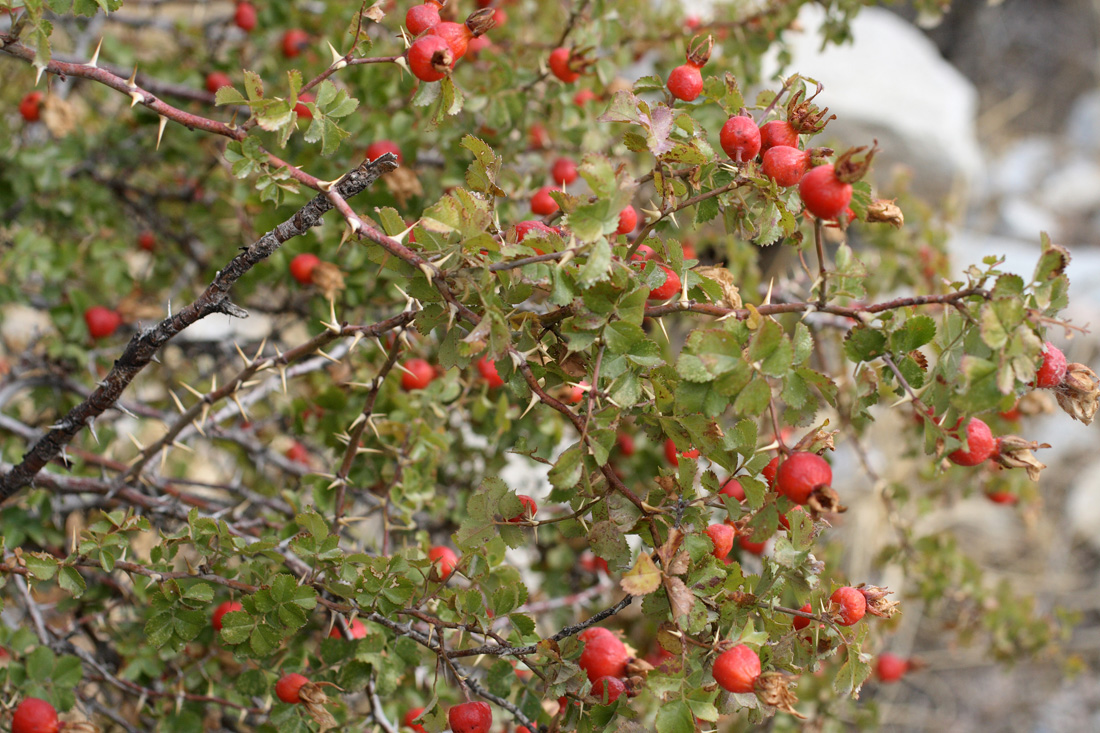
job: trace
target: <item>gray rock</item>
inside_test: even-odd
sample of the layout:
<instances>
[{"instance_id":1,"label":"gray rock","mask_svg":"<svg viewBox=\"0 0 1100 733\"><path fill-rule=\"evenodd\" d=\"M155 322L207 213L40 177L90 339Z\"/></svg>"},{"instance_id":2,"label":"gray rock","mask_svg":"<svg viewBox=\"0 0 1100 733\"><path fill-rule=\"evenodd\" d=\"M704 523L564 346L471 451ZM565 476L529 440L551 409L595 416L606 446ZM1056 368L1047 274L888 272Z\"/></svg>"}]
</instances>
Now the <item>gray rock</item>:
<instances>
[{"instance_id":1,"label":"gray rock","mask_svg":"<svg viewBox=\"0 0 1100 733\"><path fill-rule=\"evenodd\" d=\"M1012 196L1002 200L999 205L999 229L1006 235L1023 239L1038 239L1040 233L1045 231L1057 238L1060 232L1060 225L1057 218L1048 210L1021 196Z\"/></svg>"},{"instance_id":2,"label":"gray rock","mask_svg":"<svg viewBox=\"0 0 1100 733\"><path fill-rule=\"evenodd\" d=\"M1042 136L1030 136L1015 141L988 167L989 195L1019 195L1034 191L1038 185L1055 167L1054 162L1057 158L1057 147L1053 138Z\"/></svg>"},{"instance_id":3,"label":"gray rock","mask_svg":"<svg viewBox=\"0 0 1100 733\"><path fill-rule=\"evenodd\" d=\"M1100 88L1079 96L1074 103L1066 119L1065 133L1069 143L1080 150L1093 153L1100 152Z\"/></svg>"},{"instance_id":4,"label":"gray rock","mask_svg":"<svg viewBox=\"0 0 1100 733\"><path fill-rule=\"evenodd\" d=\"M1053 211L1061 213L1085 213L1100 207L1100 166L1095 161L1079 158L1069 161L1043 183L1041 196L1043 203Z\"/></svg>"}]
</instances>

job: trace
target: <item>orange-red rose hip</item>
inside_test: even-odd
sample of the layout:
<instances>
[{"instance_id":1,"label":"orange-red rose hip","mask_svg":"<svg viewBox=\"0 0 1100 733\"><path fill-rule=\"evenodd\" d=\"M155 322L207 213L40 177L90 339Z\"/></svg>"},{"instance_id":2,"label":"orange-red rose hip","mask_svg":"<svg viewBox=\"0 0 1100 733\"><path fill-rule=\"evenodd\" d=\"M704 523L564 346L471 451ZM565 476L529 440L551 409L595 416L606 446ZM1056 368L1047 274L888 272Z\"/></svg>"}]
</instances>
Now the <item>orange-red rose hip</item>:
<instances>
[{"instance_id":1,"label":"orange-red rose hip","mask_svg":"<svg viewBox=\"0 0 1100 733\"><path fill-rule=\"evenodd\" d=\"M724 689L730 692L745 694L754 692L755 684L761 673L761 663L757 653L745 645L738 645L718 655L714 662L712 671L715 681Z\"/></svg>"},{"instance_id":2,"label":"orange-red rose hip","mask_svg":"<svg viewBox=\"0 0 1100 733\"><path fill-rule=\"evenodd\" d=\"M797 504L806 504L813 492L818 488L830 486L832 479L831 467L824 459L814 453L804 452L795 452L779 465L776 475L776 487L778 492Z\"/></svg>"}]
</instances>

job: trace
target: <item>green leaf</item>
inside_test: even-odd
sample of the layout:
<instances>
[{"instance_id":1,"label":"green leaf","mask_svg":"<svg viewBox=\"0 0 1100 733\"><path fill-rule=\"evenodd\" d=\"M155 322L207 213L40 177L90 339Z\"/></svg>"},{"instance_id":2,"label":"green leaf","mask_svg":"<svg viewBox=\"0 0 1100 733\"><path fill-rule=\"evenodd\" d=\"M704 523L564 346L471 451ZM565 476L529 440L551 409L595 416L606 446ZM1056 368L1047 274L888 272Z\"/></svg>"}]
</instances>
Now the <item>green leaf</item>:
<instances>
[{"instance_id":1,"label":"green leaf","mask_svg":"<svg viewBox=\"0 0 1100 733\"><path fill-rule=\"evenodd\" d=\"M760 415L765 413L771 397L771 391L769 385L764 377L757 375L752 380L747 387L739 393L734 403L734 411L740 415Z\"/></svg>"},{"instance_id":2,"label":"green leaf","mask_svg":"<svg viewBox=\"0 0 1100 733\"><path fill-rule=\"evenodd\" d=\"M834 681L834 688L837 693L853 697L857 697L863 682L871 675L870 655L862 652L860 642L852 644L848 644L843 647L846 651L846 660L836 674ZM860 640L866 636L866 626L859 632Z\"/></svg>"},{"instance_id":3,"label":"green leaf","mask_svg":"<svg viewBox=\"0 0 1100 733\"><path fill-rule=\"evenodd\" d=\"M557 488L564 488L576 486L581 480L583 473L583 461L584 453L580 444L575 444L563 452L549 472L548 478L553 486Z\"/></svg>"},{"instance_id":4,"label":"green leaf","mask_svg":"<svg viewBox=\"0 0 1100 733\"><path fill-rule=\"evenodd\" d=\"M494 153L491 147L483 141L471 135L465 135L460 146L473 153L474 159L467 169L465 180L468 187L472 190L482 193L499 197L506 195L505 191L495 184L502 164L502 158Z\"/></svg>"},{"instance_id":5,"label":"green leaf","mask_svg":"<svg viewBox=\"0 0 1100 733\"><path fill-rule=\"evenodd\" d=\"M844 346L845 352L849 359L854 362L871 361L885 354L886 337L882 332L863 325L859 325L851 329L845 338Z\"/></svg>"},{"instance_id":6,"label":"green leaf","mask_svg":"<svg viewBox=\"0 0 1100 733\"><path fill-rule=\"evenodd\" d=\"M25 552L22 556L26 564L26 567L30 575L37 580L48 580L54 577L57 571L58 565L58 559L48 553L40 552Z\"/></svg>"},{"instance_id":7,"label":"green leaf","mask_svg":"<svg viewBox=\"0 0 1100 733\"><path fill-rule=\"evenodd\" d=\"M55 664L55 658L53 653L48 647L38 646L26 657L26 670L28 678L37 682L44 682L50 678L54 670Z\"/></svg>"},{"instance_id":8,"label":"green leaf","mask_svg":"<svg viewBox=\"0 0 1100 733\"><path fill-rule=\"evenodd\" d=\"M149 618L144 627L144 635L146 640L155 648L160 648L170 641L174 637L172 615L168 612L161 612Z\"/></svg>"},{"instance_id":9,"label":"green leaf","mask_svg":"<svg viewBox=\"0 0 1100 733\"><path fill-rule=\"evenodd\" d=\"M668 703L662 704L657 712L656 725L657 733L693 733L696 729L693 715L690 706L682 700L678 700Z\"/></svg>"},{"instance_id":10,"label":"green leaf","mask_svg":"<svg viewBox=\"0 0 1100 733\"><path fill-rule=\"evenodd\" d=\"M587 261L578 275L578 282L582 287L587 288L597 283L608 279L611 262L611 248L609 242L602 237L592 245L589 251Z\"/></svg>"},{"instance_id":11,"label":"green leaf","mask_svg":"<svg viewBox=\"0 0 1100 733\"><path fill-rule=\"evenodd\" d=\"M935 321L927 315L916 315L908 318L902 326L890 335L891 351L898 354L903 354L917 349L933 340L936 335Z\"/></svg>"},{"instance_id":12,"label":"green leaf","mask_svg":"<svg viewBox=\"0 0 1100 733\"><path fill-rule=\"evenodd\" d=\"M86 589L86 582L76 568L68 566L64 566L59 569L58 579L59 585L63 590L68 592L75 598L81 597Z\"/></svg>"}]
</instances>

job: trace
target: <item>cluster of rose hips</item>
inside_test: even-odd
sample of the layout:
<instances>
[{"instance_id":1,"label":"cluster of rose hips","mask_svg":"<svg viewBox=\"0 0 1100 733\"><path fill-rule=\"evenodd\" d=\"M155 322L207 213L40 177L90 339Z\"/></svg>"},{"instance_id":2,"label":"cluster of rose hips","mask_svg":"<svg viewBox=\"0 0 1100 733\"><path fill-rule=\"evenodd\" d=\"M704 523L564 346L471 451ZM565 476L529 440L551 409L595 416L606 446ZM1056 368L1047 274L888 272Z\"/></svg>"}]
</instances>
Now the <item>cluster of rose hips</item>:
<instances>
[{"instance_id":1,"label":"cluster of rose hips","mask_svg":"<svg viewBox=\"0 0 1100 733\"><path fill-rule=\"evenodd\" d=\"M979 465L991 459L1008 467L1016 467L1017 463L1013 458L1013 452L1027 450L1026 442L1013 436L995 437L988 424L978 418L971 418L966 426L966 449L960 447L947 455L948 460L958 465L970 467ZM1043 360L1037 372L1033 387L1058 391L1063 388L1068 373L1065 355L1059 348L1049 342L1045 342L1043 348ZM1012 494L1002 499L994 499L1006 503L1011 500ZM961 426L961 418L955 427L956 431Z\"/></svg>"},{"instance_id":2,"label":"cluster of rose hips","mask_svg":"<svg viewBox=\"0 0 1100 733\"><path fill-rule=\"evenodd\" d=\"M406 53L406 61L409 69L416 78L426 82L439 81L450 73L457 62L467 54L470 42L481 36L496 24L496 12L490 8L484 8L471 14L464 24L441 20L439 12L443 4L438 0L426 0L426 2L412 7L406 12L406 26L412 36L416 38Z\"/></svg>"},{"instance_id":3,"label":"cluster of rose hips","mask_svg":"<svg viewBox=\"0 0 1100 733\"><path fill-rule=\"evenodd\" d=\"M751 117L743 114L730 117L720 131L720 144L726 154L735 162L744 163L760 158L760 171L783 188L799 185L799 194L808 212L825 221L835 221L842 215L852 216L848 207L852 194L852 183L864 175L873 152L860 162L853 161L852 157L863 149L856 149L843 155L833 164L823 164L823 158L832 153L827 149L802 150L799 146L800 135L821 132L828 120L824 117L827 110L818 110L809 104L813 97L803 100L801 90L789 101L786 120L773 120L759 126ZM701 94L703 87L701 69L709 59L713 40L709 37L703 41L689 45L686 63L674 69L668 77L667 88L676 99L692 102Z\"/></svg>"}]
</instances>

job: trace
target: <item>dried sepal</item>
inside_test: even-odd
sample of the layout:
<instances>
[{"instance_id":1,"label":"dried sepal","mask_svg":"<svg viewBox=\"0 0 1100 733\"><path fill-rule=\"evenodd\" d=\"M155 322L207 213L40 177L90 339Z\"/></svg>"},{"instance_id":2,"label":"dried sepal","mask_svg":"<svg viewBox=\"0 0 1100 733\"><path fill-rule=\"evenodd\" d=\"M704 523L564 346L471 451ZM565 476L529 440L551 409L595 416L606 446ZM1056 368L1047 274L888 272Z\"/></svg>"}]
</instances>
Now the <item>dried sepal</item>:
<instances>
[{"instance_id":1,"label":"dried sepal","mask_svg":"<svg viewBox=\"0 0 1100 733\"><path fill-rule=\"evenodd\" d=\"M767 672L760 675L756 682L755 686L758 697L763 703L780 711L787 713L800 719L807 719L801 714L793 707L799 701L790 688L791 683L798 679L778 672Z\"/></svg>"},{"instance_id":2,"label":"dried sepal","mask_svg":"<svg viewBox=\"0 0 1100 733\"><path fill-rule=\"evenodd\" d=\"M686 55L686 59L688 63L698 68L702 68L709 60L713 46L713 37L709 34L701 40L699 36L695 36L689 44Z\"/></svg>"},{"instance_id":3,"label":"dried sepal","mask_svg":"<svg viewBox=\"0 0 1100 733\"><path fill-rule=\"evenodd\" d=\"M865 598L867 604L866 608L867 612L875 616L890 619L900 611L900 602L887 599L893 592L886 588L861 584L855 587Z\"/></svg>"},{"instance_id":4,"label":"dried sepal","mask_svg":"<svg viewBox=\"0 0 1100 733\"><path fill-rule=\"evenodd\" d=\"M1072 363L1067 366L1067 372L1062 382L1055 390L1055 396L1062 409L1073 418L1086 424L1091 424L1100 405L1100 379L1093 370L1081 363Z\"/></svg>"},{"instance_id":5,"label":"dried sepal","mask_svg":"<svg viewBox=\"0 0 1100 733\"><path fill-rule=\"evenodd\" d=\"M325 706L329 701L322 688L328 686L341 690L336 684L324 682L309 682L301 686L298 692L300 702L305 708L310 717L318 724L320 733L338 727L336 720Z\"/></svg>"},{"instance_id":6,"label":"dried sepal","mask_svg":"<svg viewBox=\"0 0 1100 733\"><path fill-rule=\"evenodd\" d=\"M900 229L904 224L904 216L900 207L896 205L895 200L889 200L879 199L872 202L867 208L866 221L873 223L886 223L896 228Z\"/></svg>"},{"instance_id":7,"label":"dried sepal","mask_svg":"<svg viewBox=\"0 0 1100 733\"><path fill-rule=\"evenodd\" d=\"M1049 444L1030 441L1016 435L1007 435L997 439L997 451L992 458L1004 468L1025 468L1030 479L1038 482L1041 470L1047 467L1037 460L1032 452L1037 449L1050 448Z\"/></svg>"}]
</instances>

